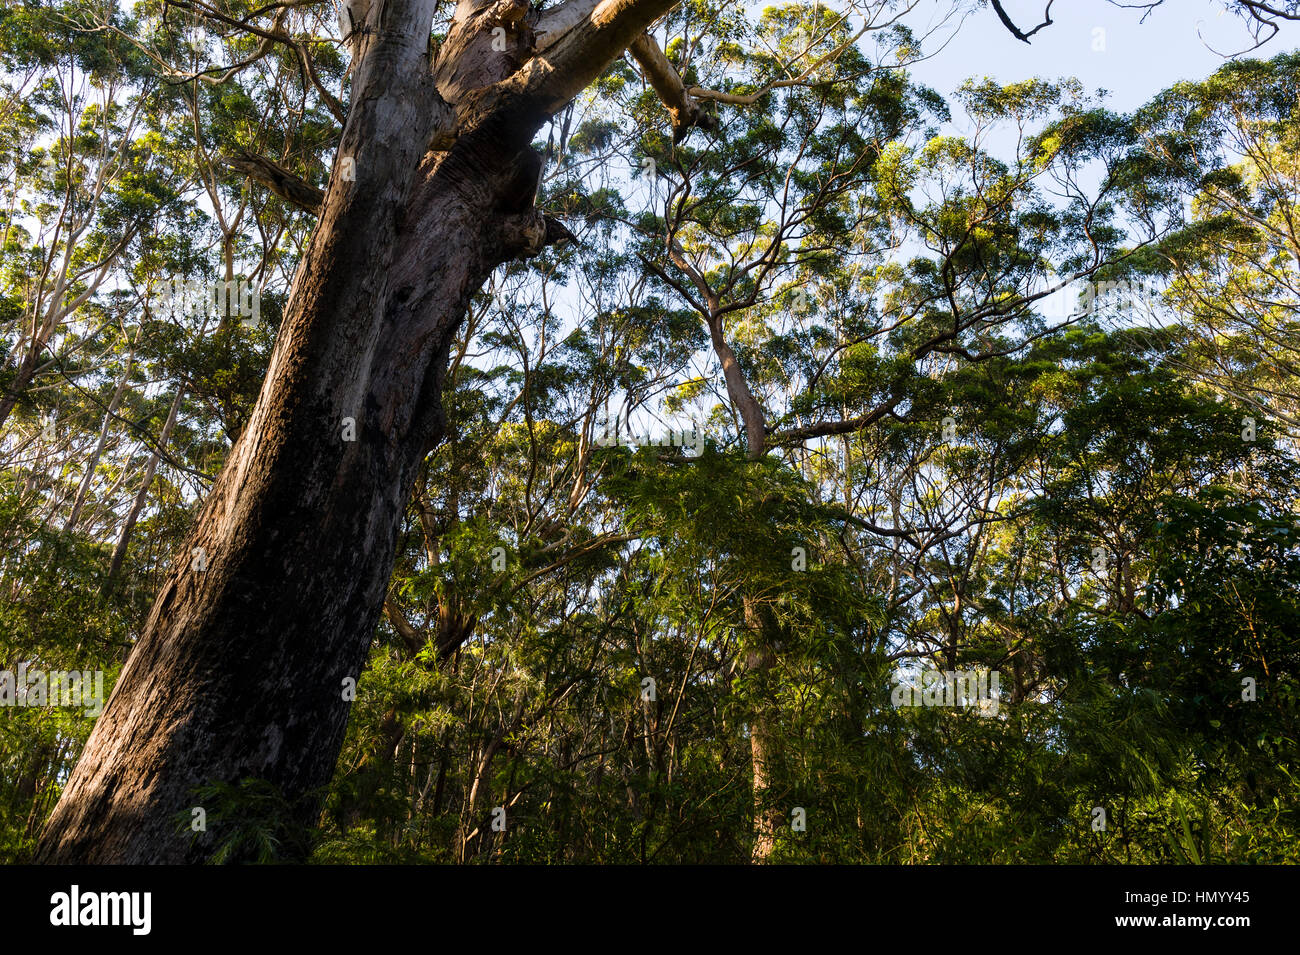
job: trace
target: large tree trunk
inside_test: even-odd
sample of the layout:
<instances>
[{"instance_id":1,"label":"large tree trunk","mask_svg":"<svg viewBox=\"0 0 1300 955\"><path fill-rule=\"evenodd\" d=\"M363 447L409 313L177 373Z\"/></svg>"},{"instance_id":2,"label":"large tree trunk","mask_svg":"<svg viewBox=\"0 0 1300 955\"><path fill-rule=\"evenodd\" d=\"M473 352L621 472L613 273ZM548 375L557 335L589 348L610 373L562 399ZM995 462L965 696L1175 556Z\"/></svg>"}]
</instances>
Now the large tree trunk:
<instances>
[{"instance_id":1,"label":"large tree trunk","mask_svg":"<svg viewBox=\"0 0 1300 955\"><path fill-rule=\"evenodd\" d=\"M196 786L250 779L269 780L293 808L293 824L310 827L340 750L348 712L343 682L359 677L386 593L402 516L420 461L442 434L440 392L447 351L468 302L494 267L512 257L535 253L553 237L548 223L532 207L539 162L528 144L546 117L588 84L645 26L671 6L670 0L571 0L550 12L546 57L529 57L536 15L523 0L461 0L434 74L427 61L434 0L375 0L360 42L349 115L337 155L355 162L355 183L332 176L316 229L298 273L259 399L166 582L41 840L38 861L112 863L200 861L210 856L223 832L190 833ZM513 49L492 51L493 29L504 24ZM191 570L194 546L207 552L207 570ZM356 440L344 441L347 418L354 421Z\"/></svg>"}]
</instances>

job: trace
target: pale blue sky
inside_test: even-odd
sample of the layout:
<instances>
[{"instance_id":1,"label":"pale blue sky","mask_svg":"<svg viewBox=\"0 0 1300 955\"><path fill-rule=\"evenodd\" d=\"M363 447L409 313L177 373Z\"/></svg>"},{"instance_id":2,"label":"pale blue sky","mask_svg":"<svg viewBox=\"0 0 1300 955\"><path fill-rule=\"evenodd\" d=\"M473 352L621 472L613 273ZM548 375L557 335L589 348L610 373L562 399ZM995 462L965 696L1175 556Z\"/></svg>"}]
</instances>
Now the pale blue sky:
<instances>
[{"instance_id":1,"label":"pale blue sky","mask_svg":"<svg viewBox=\"0 0 1300 955\"><path fill-rule=\"evenodd\" d=\"M1253 43L1239 18L1225 11L1219 0L1168 0L1141 22L1141 11L1120 9L1102 0L1057 0L1052 9L1053 24L1036 34L1028 45L1012 37L989 7L975 11L962 24L949 44L932 59L911 67L915 78L947 96L969 76L990 76L1004 84L1039 75L1048 79L1076 76L1090 92L1101 87L1109 91L1108 104L1120 112L1133 109L1179 79L1202 79L1227 62L1221 54L1247 50ZM1040 22L1045 0L1006 0L1004 7L1021 28L1026 30ZM1265 58L1300 46L1300 23L1287 23L1273 40L1250 55ZM925 4L907 20L920 33L938 5ZM1104 30L1104 51L1093 50L1097 29ZM933 39L925 49L935 48Z\"/></svg>"}]
</instances>

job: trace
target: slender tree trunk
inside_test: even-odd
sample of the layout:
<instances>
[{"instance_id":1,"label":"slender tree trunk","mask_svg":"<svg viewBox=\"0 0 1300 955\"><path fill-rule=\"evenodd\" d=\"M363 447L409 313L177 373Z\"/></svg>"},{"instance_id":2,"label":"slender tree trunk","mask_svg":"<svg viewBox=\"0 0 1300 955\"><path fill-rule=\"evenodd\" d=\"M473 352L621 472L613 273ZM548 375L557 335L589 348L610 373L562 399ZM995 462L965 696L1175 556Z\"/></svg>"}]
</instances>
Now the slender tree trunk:
<instances>
[{"instance_id":1,"label":"slender tree trunk","mask_svg":"<svg viewBox=\"0 0 1300 955\"><path fill-rule=\"evenodd\" d=\"M110 588L120 572L136 522L146 503L149 490L153 482L163 449L170 438L188 385L187 381L177 391L158 441L158 446L151 454L138 490L120 533L111 558L106 585Z\"/></svg>"},{"instance_id":2,"label":"slender tree trunk","mask_svg":"<svg viewBox=\"0 0 1300 955\"><path fill-rule=\"evenodd\" d=\"M22 359L14 370L9 384L0 395L0 427L5 423L16 405L19 397L25 392L32 382L43 343L33 342L30 350L24 353Z\"/></svg>"},{"instance_id":3,"label":"slender tree trunk","mask_svg":"<svg viewBox=\"0 0 1300 955\"><path fill-rule=\"evenodd\" d=\"M96 445L85 466L85 472L77 494L64 527L64 531L71 531L79 521L86 497L93 482L95 470L105 447L113 418L119 406L129 380L134 364L134 344L133 344L124 369L103 418Z\"/></svg>"},{"instance_id":4,"label":"slender tree trunk","mask_svg":"<svg viewBox=\"0 0 1300 955\"><path fill-rule=\"evenodd\" d=\"M23 350L23 342L26 336L20 333L19 339L0 368L0 373L21 354L9 384L0 394L0 427L6 422L21 395L30 387L39 369L42 350L46 348L65 319L92 298L107 274L109 262L104 262L96 275L89 280L87 287L68 301L64 300L73 253L79 239L90 223L83 223L64 238L61 269L47 298L37 298L50 304L43 314L33 319L32 333L27 349ZM97 187L92 201L98 201L102 189ZM125 245L125 240L116 248L120 249Z\"/></svg>"},{"instance_id":5,"label":"slender tree trunk","mask_svg":"<svg viewBox=\"0 0 1300 955\"><path fill-rule=\"evenodd\" d=\"M729 396L740 412L746 435L748 460L760 460L766 452L766 427L765 418L761 405L754 397L733 350L725 339L720 318L711 317L708 322L712 345L721 365Z\"/></svg>"},{"instance_id":6,"label":"slender tree trunk","mask_svg":"<svg viewBox=\"0 0 1300 955\"><path fill-rule=\"evenodd\" d=\"M752 787L754 810L754 832L751 861L756 864L766 864L775 849L776 832L781 820L780 810L769 805L769 791L772 784L772 760L776 738L770 711L761 703L753 707L749 723L752 767ZM744 597L745 620L753 644L745 653L744 663L747 674L753 679L764 681L771 672L776 661L763 620L764 615L753 599Z\"/></svg>"}]
</instances>

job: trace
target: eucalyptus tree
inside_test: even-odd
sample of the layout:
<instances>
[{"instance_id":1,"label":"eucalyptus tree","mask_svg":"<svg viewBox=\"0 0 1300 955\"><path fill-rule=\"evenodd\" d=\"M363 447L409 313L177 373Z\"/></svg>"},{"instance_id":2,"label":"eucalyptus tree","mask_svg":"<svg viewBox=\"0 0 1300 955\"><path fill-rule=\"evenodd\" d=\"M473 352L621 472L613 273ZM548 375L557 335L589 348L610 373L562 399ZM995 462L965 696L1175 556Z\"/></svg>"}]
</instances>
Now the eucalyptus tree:
<instances>
[{"instance_id":1,"label":"eucalyptus tree","mask_svg":"<svg viewBox=\"0 0 1300 955\"><path fill-rule=\"evenodd\" d=\"M1295 200L1300 174L1296 157L1300 94L1300 59L1288 52L1267 61L1230 63L1204 81L1179 83L1143 111L1145 133L1171 153L1187 156L1192 216L1186 227L1169 236L1130 276L1135 285L1151 287L1151 319L1181 332L1184 370L1254 408L1257 430L1273 427L1295 434L1300 422L1300 217Z\"/></svg>"},{"instance_id":2,"label":"eucalyptus tree","mask_svg":"<svg viewBox=\"0 0 1300 955\"><path fill-rule=\"evenodd\" d=\"M1088 274L1121 250L1106 202L1076 187L1070 163L1101 162L1109 175L1135 177L1154 167L1122 118L1071 108L1008 169L963 143L942 139L918 155L963 181L932 205L914 205L906 178L916 158L907 146L893 146L902 94L886 69L859 96L852 83L877 67L857 54L856 42L877 30L910 51L911 39L891 27L915 3L868 0L831 15L819 5L769 15L768 36L806 20L809 33L769 55L733 12L687 4L666 21L677 46L646 32L677 6L672 0L568 0L536 9L523 0L374 0L345 4L348 91L330 89L342 72L317 4L164 3L129 26L159 78L218 89L211 116L250 108L219 88L266 61L296 72L294 90L342 122L338 135L276 142L267 129L224 143L228 168L255 179L282 201L314 214L256 403L230 430L234 444L174 560L115 690L49 820L39 857L47 861L128 862L202 860L216 852L214 837L185 825L202 791L252 780L266 783L289 810L296 831L311 825L344 737L350 698L385 603L407 505L428 453L446 434L447 361L471 300L498 267L574 239L571 229L538 205L545 162L532 143L540 131L629 53L663 107L676 145L736 123L736 143L754 151L753 170L705 148L704 174L716 178L705 203L670 200L661 223L645 223L648 267L703 317L743 428L747 456L859 430L902 406L905 385L929 377L925 362L946 355L974 361L1047 330L1028 328L1004 347L995 341L1003 325L1025 321L1029 305L1043 295L1041 260L1051 252L1067 273ZM906 356L875 403L853 400L851 412L766 431L767 413L721 319L757 305L776 279L841 250L818 242L857 225L856 194L879 185L867 208L874 221L911 230L933 249L893 282L901 323L870 321L848 337L889 337L888 354ZM976 108L1003 115L1038 106L1038 86L1020 90L976 89ZM1025 192L1045 169L1057 174L1068 199L1061 210L1042 209ZM214 207L226 204L200 127L196 171ZM93 30L128 32L117 11L101 11ZM792 184L799 203L772 217L782 181ZM759 680L770 664L761 644L753 655ZM750 631L765 609L750 596ZM1139 222L1160 219L1157 196ZM652 144L666 167L668 136ZM782 126L759 114L775 102Z\"/></svg>"},{"instance_id":3,"label":"eucalyptus tree","mask_svg":"<svg viewBox=\"0 0 1300 955\"><path fill-rule=\"evenodd\" d=\"M210 493L185 550L207 554L201 572L178 560L90 743L47 828L42 858L155 861L202 857L204 847L176 834L176 816L199 784L244 776L263 777L283 792L305 822L313 816L313 791L327 779L341 742L348 708L340 687L359 673L385 595L400 521L419 462L441 435L443 363L469 298L500 263L539 252L568 233L534 206L541 160L530 146L534 133L673 5L669 0L574 0L540 12L523 3L459 3L437 48L430 36L437 4L431 0L396 0L355 8L350 104L315 228L300 265L259 401ZM273 23L267 42L296 42Z\"/></svg>"}]
</instances>

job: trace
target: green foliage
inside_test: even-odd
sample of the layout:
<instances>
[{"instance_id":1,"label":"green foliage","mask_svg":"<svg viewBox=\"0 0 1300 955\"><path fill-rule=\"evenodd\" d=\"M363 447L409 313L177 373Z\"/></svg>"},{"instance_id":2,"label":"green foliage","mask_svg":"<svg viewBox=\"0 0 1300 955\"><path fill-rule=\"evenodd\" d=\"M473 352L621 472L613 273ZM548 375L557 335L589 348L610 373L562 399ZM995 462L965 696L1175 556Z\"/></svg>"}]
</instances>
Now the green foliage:
<instances>
[{"instance_id":1,"label":"green foliage","mask_svg":"<svg viewBox=\"0 0 1300 955\"><path fill-rule=\"evenodd\" d=\"M889 15L868 27L817 3L779 3L758 11L701 0L679 5L654 31L705 118L680 131L631 57L619 58L542 132L538 204L582 239L500 267L468 305L442 379L447 438L426 456L404 516L392 578L317 828L297 830L284 796L262 779L215 780L195 793L207 831L175 818L220 863L920 863L1270 863L1299 861L1300 543L1297 240L1298 55L1235 61L1123 115L1073 81L971 79L948 99L908 72L931 42ZM326 186L350 93L327 5L230 9L293 36L305 52L149 1L134 5L23 0L0 9L0 528L0 666L103 670L110 690L201 502L252 414L313 220L221 160L240 151L269 157L311 186ZM0 862L26 861L94 722L81 710L50 706L0 710ZM258 325L160 309L164 282L233 277L264 283ZM894 687L920 670L998 672L999 708L894 705ZM1103 281L1144 290L1119 304L1095 294ZM442 43L452 5L440 5L433 39Z\"/></svg>"}]
</instances>

